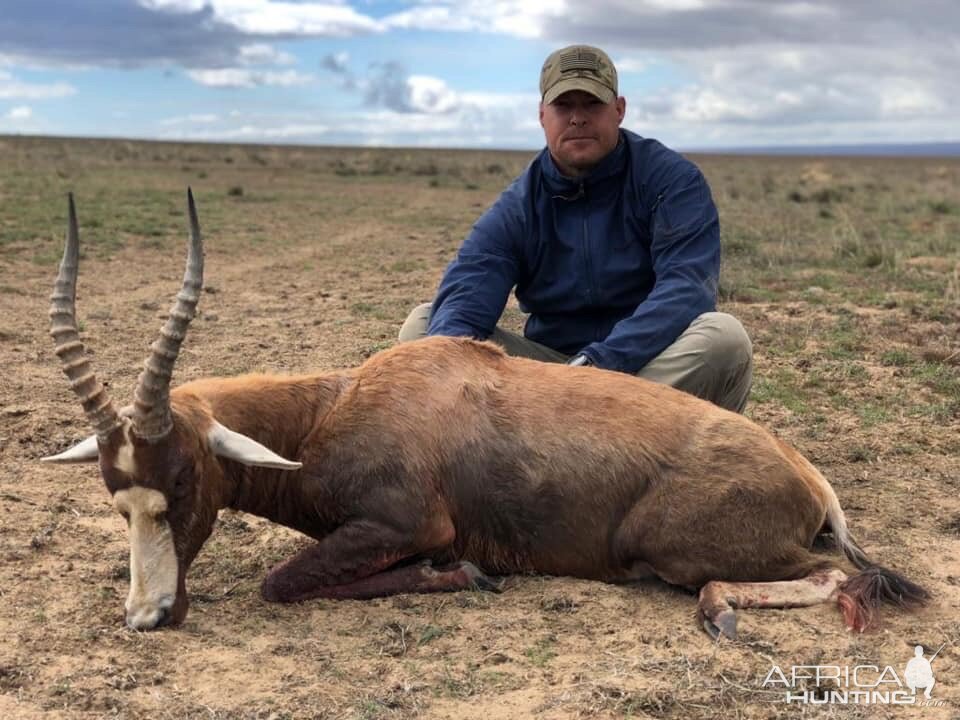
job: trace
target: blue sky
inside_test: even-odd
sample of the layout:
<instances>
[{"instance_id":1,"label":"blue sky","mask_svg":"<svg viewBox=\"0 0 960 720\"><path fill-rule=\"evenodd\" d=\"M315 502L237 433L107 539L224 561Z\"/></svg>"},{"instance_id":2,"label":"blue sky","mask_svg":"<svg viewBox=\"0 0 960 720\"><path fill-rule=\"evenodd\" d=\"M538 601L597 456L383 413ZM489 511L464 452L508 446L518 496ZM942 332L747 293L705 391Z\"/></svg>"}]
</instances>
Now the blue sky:
<instances>
[{"instance_id":1,"label":"blue sky","mask_svg":"<svg viewBox=\"0 0 960 720\"><path fill-rule=\"evenodd\" d=\"M960 1L900 1L650 0L530 1L357 0L338 2L255 0L1 0L0 5L0 133L10 133L280 143L516 148L535 149L543 144L537 117L539 67L549 51L577 41L597 45L609 52L620 72L620 91L627 99L626 127L684 149L785 145L957 141L960 135Z\"/></svg>"}]
</instances>

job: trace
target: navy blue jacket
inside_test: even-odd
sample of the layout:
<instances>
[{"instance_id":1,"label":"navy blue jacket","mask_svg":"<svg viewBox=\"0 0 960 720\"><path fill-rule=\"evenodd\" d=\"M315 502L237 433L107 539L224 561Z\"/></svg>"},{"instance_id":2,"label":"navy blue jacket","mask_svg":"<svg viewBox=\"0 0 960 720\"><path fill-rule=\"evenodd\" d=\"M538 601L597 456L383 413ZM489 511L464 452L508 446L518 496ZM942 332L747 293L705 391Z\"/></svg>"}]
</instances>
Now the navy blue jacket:
<instances>
[{"instance_id":1,"label":"navy blue jacket","mask_svg":"<svg viewBox=\"0 0 960 720\"><path fill-rule=\"evenodd\" d=\"M524 331L525 337L569 355L583 352L599 367L635 373L676 340L696 316L715 309L720 259L718 215L705 178L694 164L656 141L621 129L619 146L585 177L574 180L561 175L546 147L474 225L453 262L447 267L432 308L428 334L487 338L492 333L514 285L521 310L529 314Z\"/></svg>"}]
</instances>

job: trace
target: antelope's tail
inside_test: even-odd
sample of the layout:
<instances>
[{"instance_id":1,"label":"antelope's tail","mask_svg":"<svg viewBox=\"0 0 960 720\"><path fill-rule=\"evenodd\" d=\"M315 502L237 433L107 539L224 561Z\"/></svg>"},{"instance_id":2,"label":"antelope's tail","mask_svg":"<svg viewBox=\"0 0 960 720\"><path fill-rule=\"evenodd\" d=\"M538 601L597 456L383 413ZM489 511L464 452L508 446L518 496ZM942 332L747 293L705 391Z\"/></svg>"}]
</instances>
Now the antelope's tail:
<instances>
[{"instance_id":1,"label":"antelope's tail","mask_svg":"<svg viewBox=\"0 0 960 720\"><path fill-rule=\"evenodd\" d=\"M862 631L872 626L879 608L885 604L909 610L922 606L932 597L926 589L897 572L872 562L850 533L839 500L829 483L824 479L827 518L839 550L859 571L851 576L839 586L837 600L846 624L852 629Z\"/></svg>"}]
</instances>

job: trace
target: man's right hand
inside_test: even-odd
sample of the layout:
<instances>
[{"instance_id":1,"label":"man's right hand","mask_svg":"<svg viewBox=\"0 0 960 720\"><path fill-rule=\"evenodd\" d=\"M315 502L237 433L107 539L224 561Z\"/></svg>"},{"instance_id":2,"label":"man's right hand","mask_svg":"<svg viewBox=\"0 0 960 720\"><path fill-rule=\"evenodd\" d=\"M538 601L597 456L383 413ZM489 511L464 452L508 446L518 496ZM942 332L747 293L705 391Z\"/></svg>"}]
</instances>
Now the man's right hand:
<instances>
[{"instance_id":1,"label":"man's right hand","mask_svg":"<svg viewBox=\"0 0 960 720\"><path fill-rule=\"evenodd\" d=\"M581 354L577 354L567 362L567 365L572 366L584 367L594 365L590 358L585 355Z\"/></svg>"}]
</instances>

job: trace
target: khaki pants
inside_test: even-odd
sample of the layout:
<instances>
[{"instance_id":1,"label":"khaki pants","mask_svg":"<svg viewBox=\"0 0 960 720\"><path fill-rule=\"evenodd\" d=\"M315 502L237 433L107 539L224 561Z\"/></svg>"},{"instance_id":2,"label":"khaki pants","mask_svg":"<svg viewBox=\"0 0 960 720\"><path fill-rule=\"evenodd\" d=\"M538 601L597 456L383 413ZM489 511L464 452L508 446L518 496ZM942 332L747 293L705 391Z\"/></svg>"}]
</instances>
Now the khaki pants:
<instances>
[{"instance_id":1,"label":"khaki pants","mask_svg":"<svg viewBox=\"0 0 960 720\"><path fill-rule=\"evenodd\" d=\"M697 317L673 344L668 347L638 372L637 376L674 387L710 401L718 406L741 413L748 399L752 381L752 347L749 337L740 322L732 316L724 313L708 312ZM570 357L513 332L497 327L489 339L503 347L508 354L548 362L565 363ZM410 314L401 328L398 339L402 342L426 337L431 304L418 305Z\"/></svg>"}]
</instances>

